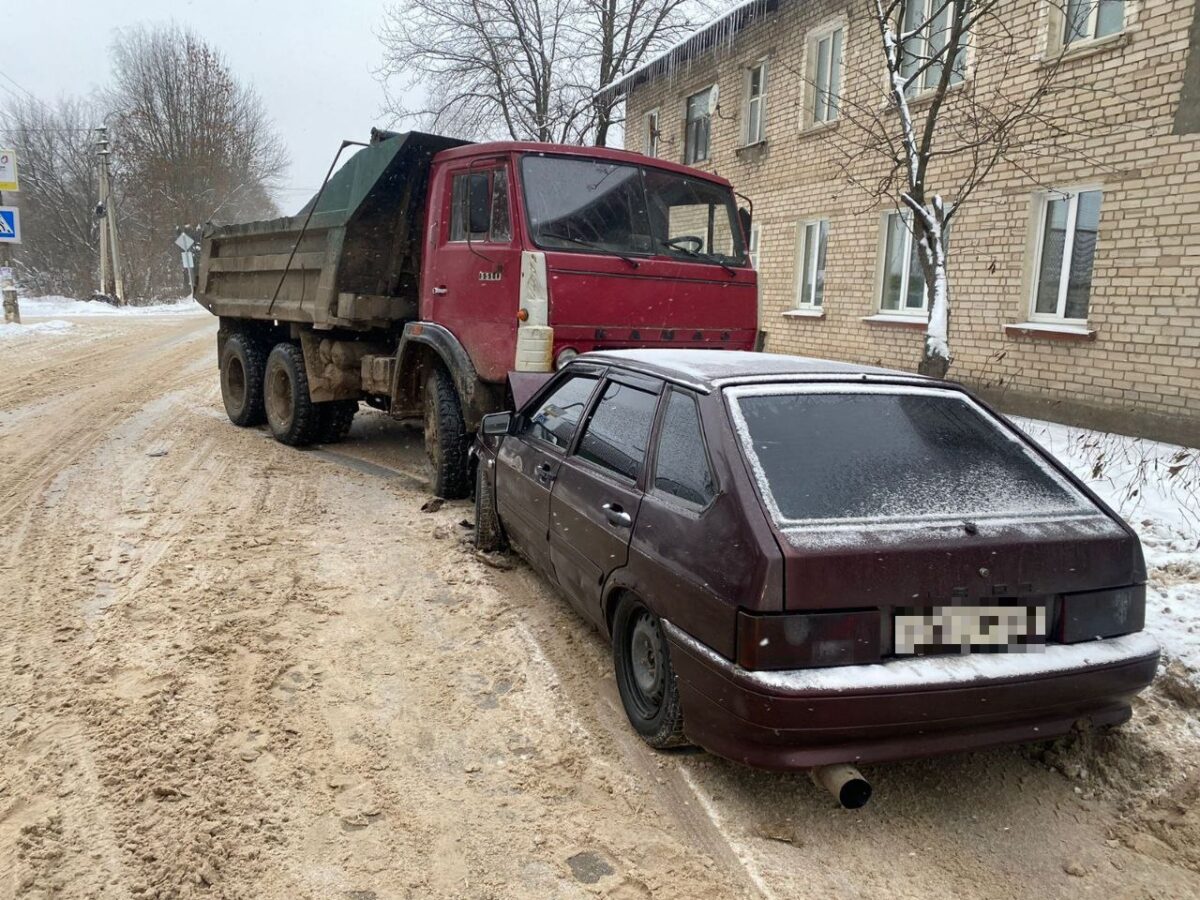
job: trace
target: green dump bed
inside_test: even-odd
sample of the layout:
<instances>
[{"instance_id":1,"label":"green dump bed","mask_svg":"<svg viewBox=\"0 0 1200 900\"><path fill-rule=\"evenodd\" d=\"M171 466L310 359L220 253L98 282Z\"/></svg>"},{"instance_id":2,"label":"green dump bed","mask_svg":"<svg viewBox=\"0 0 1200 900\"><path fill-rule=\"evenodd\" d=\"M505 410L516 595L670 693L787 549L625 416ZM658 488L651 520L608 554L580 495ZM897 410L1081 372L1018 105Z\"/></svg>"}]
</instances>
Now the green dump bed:
<instances>
[{"instance_id":1,"label":"green dump bed","mask_svg":"<svg viewBox=\"0 0 1200 900\"><path fill-rule=\"evenodd\" d=\"M416 317L426 198L432 158L438 152L465 143L454 139L416 132L397 134L373 131L371 144L355 153L327 183L323 191L293 217L225 226L209 226L204 230L197 286L198 301L217 316L310 323L317 327L362 330L389 327Z\"/></svg>"}]
</instances>

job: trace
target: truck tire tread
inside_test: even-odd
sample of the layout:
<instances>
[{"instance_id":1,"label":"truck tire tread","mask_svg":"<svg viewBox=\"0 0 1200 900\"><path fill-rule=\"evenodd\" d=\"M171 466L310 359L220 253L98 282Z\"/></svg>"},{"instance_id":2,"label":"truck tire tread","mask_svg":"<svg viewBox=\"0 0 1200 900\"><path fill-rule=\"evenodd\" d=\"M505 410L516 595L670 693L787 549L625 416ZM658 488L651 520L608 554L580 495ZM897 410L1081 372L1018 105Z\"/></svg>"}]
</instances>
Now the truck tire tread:
<instances>
[{"instance_id":1,"label":"truck tire tread","mask_svg":"<svg viewBox=\"0 0 1200 900\"><path fill-rule=\"evenodd\" d=\"M428 456L433 469L433 488L436 495L445 499L463 499L469 495L468 438L458 394L448 371L439 364L429 372L424 387L425 425L426 429L425 442Z\"/></svg>"},{"instance_id":2,"label":"truck tire tread","mask_svg":"<svg viewBox=\"0 0 1200 900\"><path fill-rule=\"evenodd\" d=\"M267 354L261 344L245 334L235 333L226 340L219 359L219 365L222 399L230 422L240 427L252 427L262 425L266 420L263 391L263 384L266 366ZM231 358L237 358L242 372L244 396L240 405L237 398L231 396L229 365Z\"/></svg>"},{"instance_id":3,"label":"truck tire tread","mask_svg":"<svg viewBox=\"0 0 1200 900\"><path fill-rule=\"evenodd\" d=\"M267 411L268 424L275 439L289 446L304 446L313 442L320 418L316 403L311 400L302 350L297 344L282 342L275 345L268 357L264 382L264 398L272 389L272 384L276 368L282 367L290 385L290 417L282 422L272 419L270 400L264 400Z\"/></svg>"}]
</instances>

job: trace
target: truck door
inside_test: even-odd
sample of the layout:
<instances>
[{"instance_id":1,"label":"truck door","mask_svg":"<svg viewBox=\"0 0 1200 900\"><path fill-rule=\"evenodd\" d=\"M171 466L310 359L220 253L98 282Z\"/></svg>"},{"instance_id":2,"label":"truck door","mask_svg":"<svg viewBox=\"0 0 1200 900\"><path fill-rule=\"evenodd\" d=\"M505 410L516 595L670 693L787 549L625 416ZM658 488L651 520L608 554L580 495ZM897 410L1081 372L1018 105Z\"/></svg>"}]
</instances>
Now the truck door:
<instances>
[{"instance_id":1,"label":"truck door","mask_svg":"<svg viewBox=\"0 0 1200 900\"><path fill-rule=\"evenodd\" d=\"M466 160L449 166L438 180L442 213L437 219L436 246L424 285L423 317L447 327L465 347L481 379L499 383L514 366L520 275L520 250L514 236L510 170L507 158Z\"/></svg>"}]
</instances>

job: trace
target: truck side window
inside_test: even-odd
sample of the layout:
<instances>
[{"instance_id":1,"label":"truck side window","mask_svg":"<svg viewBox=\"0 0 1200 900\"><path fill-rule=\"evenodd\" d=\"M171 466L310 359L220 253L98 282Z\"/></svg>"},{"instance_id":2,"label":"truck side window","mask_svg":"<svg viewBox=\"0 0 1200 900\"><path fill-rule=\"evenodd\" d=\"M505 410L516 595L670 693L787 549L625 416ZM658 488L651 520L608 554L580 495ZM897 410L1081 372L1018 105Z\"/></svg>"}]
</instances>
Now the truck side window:
<instances>
[{"instance_id":1,"label":"truck side window","mask_svg":"<svg viewBox=\"0 0 1200 900\"><path fill-rule=\"evenodd\" d=\"M506 169L500 168L495 170L477 171L454 175L452 182L450 240L454 242L466 242L469 236L472 241L507 242L511 239L508 199L508 182Z\"/></svg>"},{"instance_id":2,"label":"truck side window","mask_svg":"<svg viewBox=\"0 0 1200 900\"><path fill-rule=\"evenodd\" d=\"M594 376L575 376L565 381L546 398L530 416L523 433L561 448L568 446L598 379Z\"/></svg>"},{"instance_id":3,"label":"truck side window","mask_svg":"<svg viewBox=\"0 0 1200 900\"><path fill-rule=\"evenodd\" d=\"M604 393L584 431L577 453L579 457L635 481L643 468L658 399L656 394L611 380L605 387Z\"/></svg>"},{"instance_id":4,"label":"truck side window","mask_svg":"<svg viewBox=\"0 0 1200 900\"><path fill-rule=\"evenodd\" d=\"M661 428L655 466L654 488L701 507L706 506L716 494L715 481L709 464L701 431L698 411L694 398L673 389L669 396Z\"/></svg>"}]
</instances>

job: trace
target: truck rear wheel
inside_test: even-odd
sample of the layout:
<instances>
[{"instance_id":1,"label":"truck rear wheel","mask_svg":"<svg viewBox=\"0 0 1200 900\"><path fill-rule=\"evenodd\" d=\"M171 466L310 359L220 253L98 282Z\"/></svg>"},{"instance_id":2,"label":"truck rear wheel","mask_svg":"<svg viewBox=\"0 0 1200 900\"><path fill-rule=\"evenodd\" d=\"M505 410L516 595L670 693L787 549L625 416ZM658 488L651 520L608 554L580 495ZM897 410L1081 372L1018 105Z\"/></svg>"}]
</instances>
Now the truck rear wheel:
<instances>
[{"instance_id":1,"label":"truck rear wheel","mask_svg":"<svg viewBox=\"0 0 1200 900\"><path fill-rule=\"evenodd\" d=\"M302 352L299 346L289 343L279 343L271 350L266 363L263 392L267 422L275 438L281 442L293 446L301 446L313 442L318 424L319 414L310 396Z\"/></svg>"},{"instance_id":2,"label":"truck rear wheel","mask_svg":"<svg viewBox=\"0 0 1200 900\"><path fill-rule=\"evenodd\" d=\"M426 452L433 470L433 487L435 495L448 499L463 499L469 493L468 439L458 395L449 373L440 365L431 370L426 378L423 393L425 440Z\"/></svg>"},{"instance_id":3,"label":"truck rear wheel","mask_svg":"<svg viewBox=\"0 0 1200 900\"><path fill-rule=\"evenodd\" d=\"M266 355L260 345L245 335L235 333L226 339L219 358L220 382L223 402L230 421L240 427L250 427L260 425L265 421L263 382L266 364Z\"/></svg>"},{"instance_id":4,"label":"truck rear wheel","mask_svg":"<svg viewBox=\"0 0 1200 900\"><path fill-rule=\"evenodd\" d=\"M358 408L358 400L335 400L317 404L318 420L314 441L318 443L335 443L344 440L349 432Z\"/></svg>"}]
</instances>

